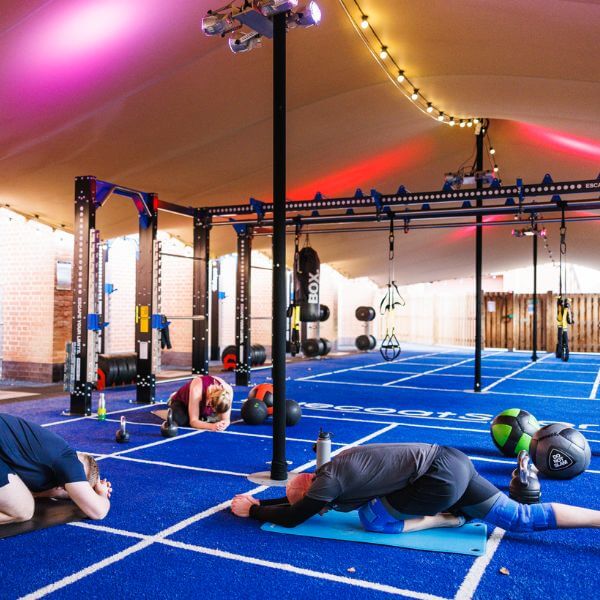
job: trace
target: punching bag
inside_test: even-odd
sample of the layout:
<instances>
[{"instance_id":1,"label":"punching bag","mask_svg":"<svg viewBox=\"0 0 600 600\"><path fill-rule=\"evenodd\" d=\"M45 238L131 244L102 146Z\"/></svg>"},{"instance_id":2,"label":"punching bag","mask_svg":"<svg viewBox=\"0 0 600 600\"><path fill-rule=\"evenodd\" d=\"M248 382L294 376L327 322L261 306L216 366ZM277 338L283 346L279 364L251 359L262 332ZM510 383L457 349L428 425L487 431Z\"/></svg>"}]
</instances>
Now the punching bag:
<instances>
[{"instance_id":1,"label":"punching bag","mask_svg":"<svg viewBox=\"0 0 600 600\"><path fill-rule=\"evenodd\" d=\"M305 322L316 322L320 320L320 304L319 300L320 280L320 260L316 251L310 247L306 246L299 251L296 267L295 280L295 290L294 301L295 305L300 307L300 321Z\"/></svg>"}]
</instances>

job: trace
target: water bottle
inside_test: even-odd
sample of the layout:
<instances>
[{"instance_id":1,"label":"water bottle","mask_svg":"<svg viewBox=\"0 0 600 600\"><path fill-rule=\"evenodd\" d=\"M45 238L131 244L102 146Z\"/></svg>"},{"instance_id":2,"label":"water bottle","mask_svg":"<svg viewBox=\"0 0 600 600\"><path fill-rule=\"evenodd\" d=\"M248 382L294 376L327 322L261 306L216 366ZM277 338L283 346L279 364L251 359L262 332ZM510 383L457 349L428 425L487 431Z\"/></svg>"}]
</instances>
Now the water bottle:
<instances>
[{"instance_id":1,"label":"water bottle","mask_svg":"<svg viewBox=\"0 0 600 600\"><path fill-rule=\"evenodd\" d=\"M316 452L317 456L316 461L316 467L318 468L325 464L331 460L331 435L329 432L325 432L321 427L320 429L316 444Z\"/></svg>"},{"instance_id":2,"label":"water bottle","mask_svg":"<svg viewBox=\"0 0 600 600\"><path fill-rule=\"evenodd\" d=\"M105 395L104 393L100 393L98 406L97 417L99 421L105 421L106 419L107 414L105 402Z\"/></svg>"}]
</instances>

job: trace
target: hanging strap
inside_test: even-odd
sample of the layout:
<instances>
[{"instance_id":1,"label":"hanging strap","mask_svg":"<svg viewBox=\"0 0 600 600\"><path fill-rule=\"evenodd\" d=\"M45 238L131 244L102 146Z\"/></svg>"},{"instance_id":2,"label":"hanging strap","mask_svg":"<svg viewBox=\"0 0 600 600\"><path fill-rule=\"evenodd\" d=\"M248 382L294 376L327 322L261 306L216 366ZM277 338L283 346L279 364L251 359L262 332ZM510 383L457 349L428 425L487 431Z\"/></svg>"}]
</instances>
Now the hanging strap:
<instances>
[{"instance_id":1,"label":"hanging strap","mask_svg":"<svg viewBox=\"0 0 600 600\"><path fill-rule=\"evenodd\" d=\"M567 250L566 239L566 228L564 204L563 203L562 209L560 231L560 250L559 269L560 273L559 278L559 295L563 297L563 269L564 271L564 297L567 293L566 286L566 254Z\"/></svg>"}]
</instances>

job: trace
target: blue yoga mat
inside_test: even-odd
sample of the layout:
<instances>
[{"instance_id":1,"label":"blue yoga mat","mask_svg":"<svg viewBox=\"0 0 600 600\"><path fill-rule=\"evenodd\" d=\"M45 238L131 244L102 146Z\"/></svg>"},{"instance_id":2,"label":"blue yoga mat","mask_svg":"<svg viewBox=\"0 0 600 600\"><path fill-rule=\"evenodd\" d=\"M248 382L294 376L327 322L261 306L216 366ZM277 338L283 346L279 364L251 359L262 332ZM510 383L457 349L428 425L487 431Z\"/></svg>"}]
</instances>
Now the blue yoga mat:
<instances>
[{"instance_id":1,"label":"blue yoga mat","mask_svg":"<svg viewBox=\"0 0 600 600\"><path fill-rule=\"evenodd\" d=\"M322 516L317 515L294 528L287 528L264 522L261 529L269 532L300 536L367 543L438 552L454 553L479 556L484 554L487 540L487 526L483 523L469 523L457 528L440 528L408 533L394 534L384 534L365 531L362 527L356 511L347 513L331 511Z\"/></svg>"}]
</instances>

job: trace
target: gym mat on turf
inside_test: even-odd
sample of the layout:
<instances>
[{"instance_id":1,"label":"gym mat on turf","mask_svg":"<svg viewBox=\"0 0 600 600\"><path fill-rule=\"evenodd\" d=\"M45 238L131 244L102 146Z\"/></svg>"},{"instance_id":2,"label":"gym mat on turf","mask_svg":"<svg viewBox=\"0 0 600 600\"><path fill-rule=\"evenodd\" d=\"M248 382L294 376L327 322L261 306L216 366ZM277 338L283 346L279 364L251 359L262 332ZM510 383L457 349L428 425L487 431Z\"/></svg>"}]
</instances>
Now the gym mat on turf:
<instances>
[{"instance_id":1,"label":"gym mat on turf","mask_svg":"<svg viewBox=\"0 0 600 600\"><path fill-rule=\"evenodd\" d=\"M0 526L0 539L14 536L71 522L84 520L88 518L71 500L65 500L45 498L36 499L35 506L35 510L33 518L25 522L15 523Z\"/></svg>"},{"instance_id":2,"label":"gym mat on turf","mask_svg":"<svg viewBox=\"0 0 600 600\"><path fill-rule=\"evenodd\" d=\"M287 528L268 523L264 523L260 529L270 532L301 536L376 544L421 550L481 556L485 553L487 538L487 525L478 522L466 524L458 528L440 528L408 533L394 534L384 534L365 531L361 526L357 511L346 513L331 511L322 516L317 515L294 528Z\"/></svg>"}]
</instances>

